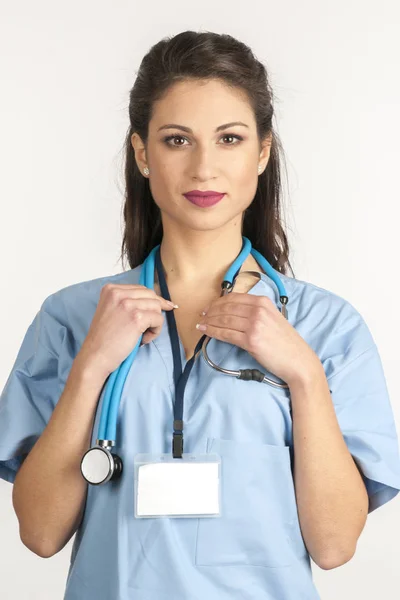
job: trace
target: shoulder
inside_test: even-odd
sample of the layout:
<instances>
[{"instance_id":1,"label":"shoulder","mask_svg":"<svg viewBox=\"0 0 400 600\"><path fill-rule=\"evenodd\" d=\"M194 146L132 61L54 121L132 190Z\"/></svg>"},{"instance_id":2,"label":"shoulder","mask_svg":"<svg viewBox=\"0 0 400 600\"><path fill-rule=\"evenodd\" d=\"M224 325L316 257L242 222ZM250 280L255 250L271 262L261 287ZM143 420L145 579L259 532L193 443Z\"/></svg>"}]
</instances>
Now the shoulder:
<instances>
[{"instance_id":1,"label":"shoulder","mask_svg":"<svg viewBox=\"0 0 400 600\"><path fill-rule=\"evenodd\" d=\"M321 350L323 346L331 346L340 340L340 345L345 341L348 346L354 344L364 349L373 346L375 342L362 314L351 302L338 294L308 281L302 280L277 273L285 288L289 299L287 305L289 320L307 340L311 342Z\"/></svg>"},{"instance_id":2,"label":"shoulder","mask_svg":"<svg viewBox=\"0 0 400 600\"><path fill-rule=\"evenodd\" d=\"M139 284L141 264L136 268L113 275L108 275L101 277L75 283L55 291L46 298L44 302L48 306L62 302L65 306L72 306L77 303L94 301L97 303L102 289L107 283L116 284Z\"/></svg>"},{"instance_id":3,"label":"shoulder","mask_svg":"<svg viewBox=\"0 0 400 600\"><path fill-rule=\"evenodd\" d=\"M53 331L62 327L63 331L67 330L75 340L81 343L86 334L98 304L101 291L104 286L109 283L116 284L139 284L141 265L133 269L115 274L78 282L55 291L45 298L40 308L38 315L41 324L40 329L42 333L44 327Z\"/></svg>"},{"instance_id":4,"label":"shoulder","mask_svg":"<svg viewBox=\"0 0 400 600\"><path fill-rule=\"evenodd\" d=\"M286 289L290 304L296 308L296 312L300 315L311 312L322 314L326 316L329 310L330 319L337 317L346 318L351 317L359 320L363 318L361 314L358 310L350 301L331 290L327 289L305 280L294 278L278 273L278 275Z\"/></svg>"}]
</instances>

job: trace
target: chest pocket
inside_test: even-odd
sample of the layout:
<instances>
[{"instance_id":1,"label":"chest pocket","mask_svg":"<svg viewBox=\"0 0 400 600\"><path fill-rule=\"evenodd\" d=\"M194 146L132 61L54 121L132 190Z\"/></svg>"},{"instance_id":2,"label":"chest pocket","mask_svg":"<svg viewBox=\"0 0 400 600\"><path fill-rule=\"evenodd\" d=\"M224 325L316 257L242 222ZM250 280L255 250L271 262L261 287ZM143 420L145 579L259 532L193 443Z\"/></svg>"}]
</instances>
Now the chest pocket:
<instances>
[{"instance_id":1,"label":"chest pocket","mask_svg":"<svg viewBox=\"0 0 400 600\"><path fill-rule=\"evenodd\" d=\"M216 518L198 518L198 524L195 557L195 564L201 566L251 565L269 567L283 567L288 566L307 554L299 524L291 467L290 450L289 446L279 446L213 438L207 438L207 452L221 455L221 516Z\"/></svg>"}]
</instances>

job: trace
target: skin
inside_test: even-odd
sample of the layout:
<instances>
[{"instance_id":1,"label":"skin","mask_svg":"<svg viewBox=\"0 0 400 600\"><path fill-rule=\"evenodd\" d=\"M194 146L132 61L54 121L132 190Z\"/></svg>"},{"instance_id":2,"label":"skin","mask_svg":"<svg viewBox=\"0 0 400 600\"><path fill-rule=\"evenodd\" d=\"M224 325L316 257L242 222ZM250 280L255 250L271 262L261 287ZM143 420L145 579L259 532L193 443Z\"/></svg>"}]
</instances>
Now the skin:
<instances>
[{"instance_id":1,"label":"skin","mask_svg":"<svg viewBox=\"0 0 400 600\"><path fill-rule=\"evenodd\" d=\"M172 299L179 304L190 304L192 298L203 290L212 290L213 297L202 296L200 301L208 314L199 319L208 336L240 346L251 353L262 366L282 379L289 385L293 415L293 435L295 460L294 479L300 524L306 546L313 560L323 569L330 569L345 564L354 555L357 542L367 518L368 496L360 474L343 438L336 416L324 370L318 357L269 298L233 292L227 296L219 297L220 284L227 269L240 251L242 244L241 224L243 211L250 205L256 191L259 165L265 170L270 154L270 139L259 141L252 107L244 95L218 81L196 82L176 83L155 106L150 124L147 149L136 133L131 139L139 169L150 168L150 190L161 212L164 232L161 247L161 256ZM193 189L210 190L227 193L222 202L206 210L192 205L182 194ZM192 134L175 129L158 131L159 127L170 122L192 128ZM233 126L216 134L215 127L239 119L249 127ZM262 270L250 255L243 265L242 270ZM183 329L195 326L186 315L180 322ZM185 137L171 140L166 145L162 137L172 134ZM222 137L229 133L243 136L243 141ZM192 337L186 346L195 343Z\"/></svg>"},{"instance_id":2,"label":"skin","mask_svg":"<svg viewBox=\"0 0 400 600\"><path fill-rule=\"evenodd\" d=\"M265 170L270 154L270 137L260 143L257 134L254 114L248 101L241 91L231 89L219 81L190 81L176 83L161 100L155 103L153 114L149 124L147 149L136 132L131 138L136 160L141 173L146 165L150 170L149 182L152 195L161 212L164 233L161 248L161 255L169 286L177 282L180 286L187 287L199 284L218 290L224 274L242 246L241 227L242 214L252 202L257 188L259 164ZM215 206L204 209L191 204L182 194L193 189L212 190L226 193L225 197ZM176 128L158 131L161 126L172 123L190 127L194 133L187 133ZM249 127L236 125L215 133L217 126L234 121L241 121ZM243 266L243 270L261 270L253 258L249 257ZM227 134L243 136L243 141L227 136ZM166 142L162 139L170 135L179 136Z\"/></svg>"}]
</instances>

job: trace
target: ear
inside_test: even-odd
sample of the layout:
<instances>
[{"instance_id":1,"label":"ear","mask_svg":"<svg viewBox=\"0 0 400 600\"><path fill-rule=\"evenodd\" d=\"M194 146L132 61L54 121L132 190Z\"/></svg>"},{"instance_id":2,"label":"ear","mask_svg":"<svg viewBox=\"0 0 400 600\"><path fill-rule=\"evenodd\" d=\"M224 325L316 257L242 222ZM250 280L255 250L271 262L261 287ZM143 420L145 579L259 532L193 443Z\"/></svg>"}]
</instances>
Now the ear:
<instances>
[{"instance_id":1,"label":"ear","mask_svg":"<svg viewBox=\"0 0 400 600\"><path fill-rule=\"evenodd\" d=\"M271 148L272 140L272 133L271 131L263 141L262 140L261 146L261 150L259 160L259 164L262 168L263 171L266 167L269 160Z\"/></svg>"},{"instance_id":2,"label":"ear","mask_svg":"<svg viewBox=\"0 0 400 600\"><path fill-rule=\"evenodd\" d=\"M146 149L140 136L135 131L131 137L131 143L134 150L136 163L139 169L143 175L143 169L147 166Z\"/></svg>"}]
</instances>

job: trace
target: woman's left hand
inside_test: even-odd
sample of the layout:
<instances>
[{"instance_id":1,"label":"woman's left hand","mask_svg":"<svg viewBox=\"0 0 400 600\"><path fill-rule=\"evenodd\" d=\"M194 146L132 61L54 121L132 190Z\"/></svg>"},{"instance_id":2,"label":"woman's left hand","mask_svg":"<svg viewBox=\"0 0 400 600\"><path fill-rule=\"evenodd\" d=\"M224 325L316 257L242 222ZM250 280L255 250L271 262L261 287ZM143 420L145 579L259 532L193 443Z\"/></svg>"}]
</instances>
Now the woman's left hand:
<instances>
[{"instance_id":1,"label":"woman's left hand","mask_svg":"<svg viewBox=\"0 0 400 600\"><path fill-rule=\"evenodd\" d=\"M300 378L308 375L313 369L321 367L321 363L317 355L282 314L269 297L265 296L259 296L232 292L218 298L210 304L205 315L199 320L199 324L207 326L205 330L195 326L208 336L240 347L245 350L259 363L266 369L289 385Z\"/></svg>"}]
</instances>

